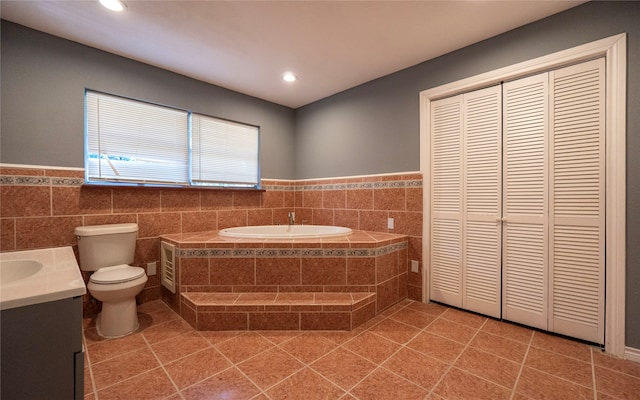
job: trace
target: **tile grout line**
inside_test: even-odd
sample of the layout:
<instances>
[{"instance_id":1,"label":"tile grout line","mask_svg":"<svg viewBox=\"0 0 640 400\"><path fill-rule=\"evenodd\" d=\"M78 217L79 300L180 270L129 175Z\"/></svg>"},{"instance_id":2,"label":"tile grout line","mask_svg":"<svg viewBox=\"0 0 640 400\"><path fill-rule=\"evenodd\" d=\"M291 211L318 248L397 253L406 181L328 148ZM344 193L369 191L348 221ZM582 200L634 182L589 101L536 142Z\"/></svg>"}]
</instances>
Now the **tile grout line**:
<instances>
[{"instance_id":1,"label":"tile grout line","mask_svg":"<svg viewBox=\"0 0 640 400\"><path fill-rule=\"evenodd\" d=\"M427 391L425 398L431 394L431 390L424 387L390 370L382 365L398 353L404 348L415 351L405 345L425 331L424 330L439 318L441 314L423 328L418 328L419 330L415 335L404 344L400 344L400 348L393 353L381 362L380 363L374 362L354 352L347 348L342 348L346 351L349 351L354 354L367 360L375 364L376 367L350 388L346 393L357 398L351 391L353 389L359 385L376 371L382 368L386 371L413 385L418 387ZM383 316L386 318L369 327L363 332L358 335L359 336L366 332L368 332L372 334L394 343L398 343L370 330L376 326L389 319L403 324L414 328L414 326L398 321L394 320L391 316L402 310L407 308L408 305L404 305L399 309L391 314ZM354 338L342 344L349 343ZM422 354L424 353L418 352L418 353Z\"/></svg>"},{"instance_id":2,"label":"tile grout line","mask_svg":"<svg viewBox=\"0 0 640 400\"><path fill-rule=\"evenodd\" d=\"M174 381L171 376L165 368L164 364L162 362L147 339L143 334L142 338L149 349L165 374L175 389L180 398L184 400L184 397L181 392L177 385Z\"/></svg>"},{"instance_id":3,"label":"tile grout line","mask_svg":"<svg viewBox=\"0 0 640 400\"><path fill-rule=\"evenodd\" d=\"M83 332L83 343L86 353L87 361L89 365L85 367L89 367L89 373L91 381L91 383L95 400L98 400L98 393L93 374L93 363L91 362L91 358L89 352L89 347L87 343L86 344L86 339L84 335L84 330ZM87 393L83 393L83 399L86 394ZM84 382L85 387L86 386L86 382Z\"/></svg>"},{"instance_id":4,"label":"tile grout line","mask_svg":"<svg viewBox=\"0 0 640 400\"><path fill-rule=\"evenodd\" d=\"M597 400L597 388L595 370L594 356L593 353L594 349L590 348L591 369L592 373L592 383L594 398L594 400Z\"/></svg>"},{"instance_id":5,"label":"tile grout line","mask_svg":"<svg viewBox=\"0 0 640 400\"><path fill-rule=\"evenodd\" d=\"M454 367L459 358L460 358L471 345L471 344L475 338L481 330L486 324L489 318L486 318L482 325L478 328L474 334L470 339L458 356L451 362L446 370L433 386L428 395L429 396L433 395L435 390ZM449 308L438 317L434 322L442 316ZM485 380L487 379L481 378L489 383L491 381ZM446 318L442 318L448 321ZM450 340L452 339L444 338ZM428 332L434 334L434 333Z\"/></svg>"},{"instance_id":6,"label":"tile grout line","mask_svg":"<svg viewBox=\"0 0 640 400\"><path fill-rule=\"evenodd\" d=\"M520 378L524 369L525 363L527 359L530 350L532 346L534 335L535 337L535 331L533 331L529 340L525 354L521 362L520 368L513 387L511 394L510 399L513 400L516 394Z\"/></svg>"}]
</instances>

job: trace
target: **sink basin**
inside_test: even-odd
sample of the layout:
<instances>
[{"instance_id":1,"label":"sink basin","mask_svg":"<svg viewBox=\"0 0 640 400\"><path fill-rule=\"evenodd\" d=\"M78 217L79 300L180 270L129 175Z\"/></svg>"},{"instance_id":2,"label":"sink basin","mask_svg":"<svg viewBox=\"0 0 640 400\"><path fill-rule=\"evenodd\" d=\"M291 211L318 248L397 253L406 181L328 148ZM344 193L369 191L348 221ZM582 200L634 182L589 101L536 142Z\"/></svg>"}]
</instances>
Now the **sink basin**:
<instances>
[{"instance_id":1,"label":"sink basin","mask_svg":"<svg viewBox=\"0 0 640 400\"><path fill-rule=\"evenodd\" d=\"M34 260L30 260L6 260L0 261L0 286L8 285L25 278L27 278L39 272L43 267L42 263Z\"/></svg>"},{"instance_id":2,"label":"sink basin","mask_svg":"<svg viewBox=\"0 0 640 400\"><path fill-rule=\"evenodd\" d=\"M80 296L86 293L86 288L72 248L68 247L53 248L0 253L0 310L4 310L54 301Z\"/></svg>"}]
</instances>

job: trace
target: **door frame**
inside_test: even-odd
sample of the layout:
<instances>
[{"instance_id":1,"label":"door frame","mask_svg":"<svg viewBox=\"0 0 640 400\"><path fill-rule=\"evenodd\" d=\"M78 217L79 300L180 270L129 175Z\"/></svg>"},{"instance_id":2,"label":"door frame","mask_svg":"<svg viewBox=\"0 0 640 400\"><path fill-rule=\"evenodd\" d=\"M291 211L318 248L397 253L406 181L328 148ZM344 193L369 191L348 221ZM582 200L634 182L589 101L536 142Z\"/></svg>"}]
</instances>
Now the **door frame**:
<instances>
[{"instance_id":1,"label":"door frame","mask_svg":"<svg viewBox=\"0 0 640 400\"><path fill-rule=\"evenodd\" d=\"M429 301L430 250L429 241L431 200L430 185L430 105L432 101L497 84L503 81L515 79L603 56L606 58L606 130L605 134L606 152L606 197L605 217L606 221L605 236L605 280L605 352L621 357L625 355L625 308L626 238L626 85L627 79L626 62L626 32L565 50L429 89L420 92L420 170L423 176L423 237L422 256L423 264L422 287L422 298L425 303Z\"/></svg>"}]
</instances>

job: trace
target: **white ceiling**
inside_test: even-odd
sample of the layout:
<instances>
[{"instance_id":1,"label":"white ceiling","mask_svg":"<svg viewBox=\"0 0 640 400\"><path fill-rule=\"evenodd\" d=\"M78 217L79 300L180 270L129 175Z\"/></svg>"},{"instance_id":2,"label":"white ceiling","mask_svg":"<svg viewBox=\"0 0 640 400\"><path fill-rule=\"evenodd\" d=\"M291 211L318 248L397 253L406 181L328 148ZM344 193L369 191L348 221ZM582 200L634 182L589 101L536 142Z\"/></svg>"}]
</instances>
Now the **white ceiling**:
<instances>
[{"instance_id":1,"label":"white ceiling","mask_svg":"<svg viewBox=\"0 0 640 400\"><path fill-rule=\"evenodd\" d=\"M299 107L366 82L461 48L583 3L575 0L425 1L155 1L124 0L128 9L121 14L104 9L97 1L13 1L1 0L0 13L2 18L34 29L159 67L226 88L293 108ZM293 71L300 79L294 83L285 82L280 78L285 71Z\"/></svg>"}]
</instances>

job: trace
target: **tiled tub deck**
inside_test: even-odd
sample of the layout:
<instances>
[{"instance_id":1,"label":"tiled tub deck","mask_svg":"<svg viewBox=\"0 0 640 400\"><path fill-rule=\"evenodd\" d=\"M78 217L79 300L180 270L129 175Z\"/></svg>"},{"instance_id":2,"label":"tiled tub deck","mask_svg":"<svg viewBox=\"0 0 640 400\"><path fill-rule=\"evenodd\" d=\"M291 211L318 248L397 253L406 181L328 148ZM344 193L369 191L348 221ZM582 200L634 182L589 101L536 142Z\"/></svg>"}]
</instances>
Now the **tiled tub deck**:
<instances>
[{"instance_id":1,"label":"tiled tub deck","mask_svg":"<svg viewBox=\"0 0 640 400\"><path fill-rule=\"evenodd\" d=\"M408 257L406 236L386 233L355 231L347 237L316 239L275 240L251 239L231 239L218 236L218 231L165 235L160 239L176 246L176 294L163 288L162 295L164 300L197 330L350 330L367 321L382 311L407 297L407 279Z\"/></svg>"}]
</instances>

